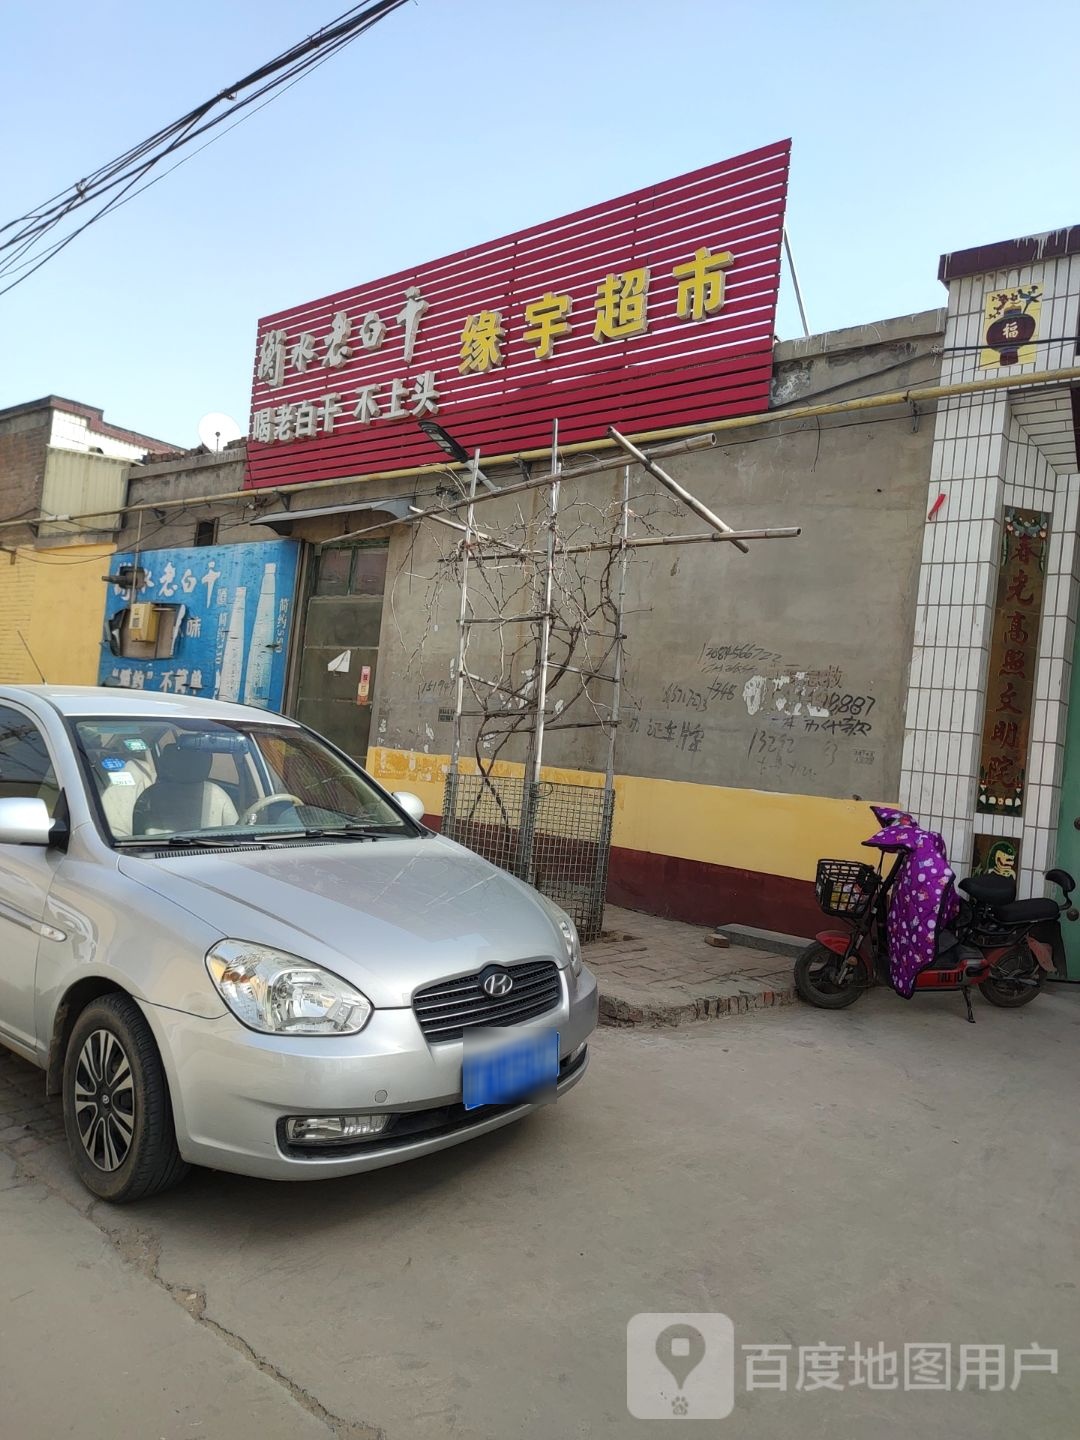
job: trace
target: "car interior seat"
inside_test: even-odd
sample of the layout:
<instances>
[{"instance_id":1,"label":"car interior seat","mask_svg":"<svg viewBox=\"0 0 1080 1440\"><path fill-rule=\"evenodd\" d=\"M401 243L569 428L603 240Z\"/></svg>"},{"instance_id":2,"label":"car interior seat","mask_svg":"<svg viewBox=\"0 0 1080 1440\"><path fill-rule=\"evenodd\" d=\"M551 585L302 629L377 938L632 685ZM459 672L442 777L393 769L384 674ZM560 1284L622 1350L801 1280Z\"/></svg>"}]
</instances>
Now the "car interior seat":
<instances>
[{"instance_id":1,"label":"car interior seat","mask_svg":"<svg viewBox=\"0 0 1080 1440\"><path fill-rule=\"evenodd\" d=\"M115 838L129 838L132 833L134 806L138 798L153 782L153 773L147 764L135 755L109 748L87 751L93 775L107 823Z\"/></svg>"},{"instance_id":2,"label":"car interior seat","mask_svg":"<svg viewBox=\"0 0 1080 1440\"><path fill-rule=\"evenodd\" d=\"M225 827L236 824L239 818L235 805L225 789L208 778L213 762L213 754L209 751L182 747L174 743L162 749L157 758L157 778L134 801L131 832L136 835L158 832L166 833L206 828Z\"/></svg>"}]
</instances>

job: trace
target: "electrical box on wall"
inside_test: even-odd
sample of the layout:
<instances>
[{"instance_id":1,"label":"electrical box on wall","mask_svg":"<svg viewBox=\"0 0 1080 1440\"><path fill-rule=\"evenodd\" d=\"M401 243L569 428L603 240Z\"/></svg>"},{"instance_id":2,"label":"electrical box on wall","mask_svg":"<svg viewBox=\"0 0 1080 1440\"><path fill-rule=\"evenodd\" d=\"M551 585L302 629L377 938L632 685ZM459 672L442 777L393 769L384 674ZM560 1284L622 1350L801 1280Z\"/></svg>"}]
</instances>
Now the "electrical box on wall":
<instances>
[{"instance_id":1,"label":"electrical box on wall","mask_svg":"<svg viewBox=\"0 0 1080 1440\"><path fill-rule=\"evenodd\" d=\"M147 602L131 604L128 621L128 640L141 643L156 643L159 626L159 613L157 607Z\"/></svg>"}]
</instances>

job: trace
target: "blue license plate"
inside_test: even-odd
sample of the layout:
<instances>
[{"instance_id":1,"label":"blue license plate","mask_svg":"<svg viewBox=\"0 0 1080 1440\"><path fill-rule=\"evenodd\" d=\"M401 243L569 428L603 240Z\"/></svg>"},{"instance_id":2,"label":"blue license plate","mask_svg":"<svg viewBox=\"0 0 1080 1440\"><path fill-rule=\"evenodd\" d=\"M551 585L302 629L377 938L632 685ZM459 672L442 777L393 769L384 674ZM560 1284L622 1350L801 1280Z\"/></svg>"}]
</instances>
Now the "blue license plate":
<instances>
[{"instance_id":1,"label":"blue license plate","mask_svg":"<svg viewBox=\"0 0 1080 1440\"><path fill-rule=\"evenodd\" d=\"M486 1029L482 1032L467 1030L464 1041L462 1080L463 1099L466 1110L488 1105L509 1103L556 1083L559 1069L559 1032L544 1030L509 1036L497 1030Z\"/></svg>"}]
</instances>

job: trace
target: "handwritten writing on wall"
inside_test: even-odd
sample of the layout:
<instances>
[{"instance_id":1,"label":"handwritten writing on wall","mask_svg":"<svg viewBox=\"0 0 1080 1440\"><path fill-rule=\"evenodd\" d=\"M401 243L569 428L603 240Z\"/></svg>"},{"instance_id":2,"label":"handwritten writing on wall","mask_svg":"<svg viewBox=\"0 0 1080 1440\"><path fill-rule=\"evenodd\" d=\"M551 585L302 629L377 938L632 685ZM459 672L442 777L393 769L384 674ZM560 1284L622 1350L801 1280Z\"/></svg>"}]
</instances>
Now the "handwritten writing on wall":
<instances>
[{"instance_id":1,"label":"handwritten writing on wall","mask_svg":"<svg viewBox=\"0 0 1080 1440\"><path fill-rule=\"evenodd\" d=\"M698 668L705 673L749 674L756 670L781 664L781 655L751 644L742 642L709 642L704 643L701 649Z\"/></svg>"},{"instance_id":2,"label":"handwritten writing on wall","mask_svg":"<svg viewBox=\"0 0 1080 1440\"><path fill-rule=\"evenodd\" d=\"M447 678L441 679L422 679L419 683L417 689L417 699L422 701L431 696L444 695L450 693L452 686L451 680Z\"/></svg>"},{"instance_id":3,"label":"handwritten writing on wall","mask_svg":"<svg viewBox=\"0 0 1080 1440\"><path fill-rule=\"evenodd\" d=\"M731 700L735 697L736 685L735 681L723 681L718 677L713 677L708 684L697 688L693 685L675 681L670 682L665 686L661 696L663 702L670 707L683 707L689 710L703 712L708 710L710 701L719 702Z\"/></svg>"},{"instance_id":4,"label":"handwritten writing on wall","mask_svg":"<svg viewBox=\"0 0 1080 1440\"><path fill-rule=\"evenodd\" d=\"M633 681L624 691L619 723L620 743L636 747L640 763L648 752L662 774L682 755L720 767L731 783L756 783L757 774L771 788L798 789L801 781L847 790L852 787L844 766L875 767L880 755L873 738L879 703L870 686L851 684L840 665L811 666L791 664L782 653L746 640L710 639L688 658L682 674L654 663L641 681L644 694L636 695ZM416 696L423 719L449 723L453 684L445 673L435 676L418 683ZM835 768L836 780L827 779Z\"/></svg>"},{"instance_id":5,"label":"handwritten writing on wall","mask_svg":"<svg viewBox=\"0 0 1080 1440\"><path fill-rule=\"evenodd\" d=\"M798 721L808 734L817 731L855 736L871 734L872 726L869 716L876 703L874 696L822 688L813 672L798 672L773 676L754 675L743 686L742 695L748 714L779 717L793 728Z\"/></svg>"},{"instance_id":6,"label":"handwritten writing on wall","mask_svg":"<svg viewBox=\"0 0 1080 1440\"><path fill-rule=\"evenodd\" d=\"M660 718L651 718L648 722L647 734L648 738L662 741L692 753L698 751L705 734L701 724L688 721L677 722Z\"/></svg>"},{"instance_id":7,"label":"handwritten writing on wall","mask_svg":"<svg viewBox=\"0 0 1080 1440\"><path fill-rule=\"evenodd\" d=\"M749 641L717 639L704 642L687 673L659 681L653 706L627 699L621 722L621 734L664 750L705 756L721 744L729 755L730 740L749 719L754 723L746 738L745 763L771 784L793 785L800 780L818 781L845 756L847 765L876 766L879 752L866 743L874 729L878 699L868 688L846 684L844 670L836 664L816 668L792 665L780 653Z\"/></svg>"}]
</instances>

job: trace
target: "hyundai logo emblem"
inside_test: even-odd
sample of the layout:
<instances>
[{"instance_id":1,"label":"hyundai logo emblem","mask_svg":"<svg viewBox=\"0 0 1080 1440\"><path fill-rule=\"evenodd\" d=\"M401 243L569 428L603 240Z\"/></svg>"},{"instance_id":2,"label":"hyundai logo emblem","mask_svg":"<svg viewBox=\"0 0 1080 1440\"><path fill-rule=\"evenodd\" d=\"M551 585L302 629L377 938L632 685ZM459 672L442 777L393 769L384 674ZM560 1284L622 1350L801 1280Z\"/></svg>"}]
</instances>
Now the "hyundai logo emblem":
<instances>
[{"instance_id":1,"label":"hyundai logo emblem","mask_svg":"<svg viewBox=\"0 0 1080 1440\"><path fill-rule=\"evenodd\" d=\"M494 998L502 998L509 994L514 984L513 977L505 970L493 968L484 972L481 978L481 987L488 996Z\"/></svg>"}]
</instances>

